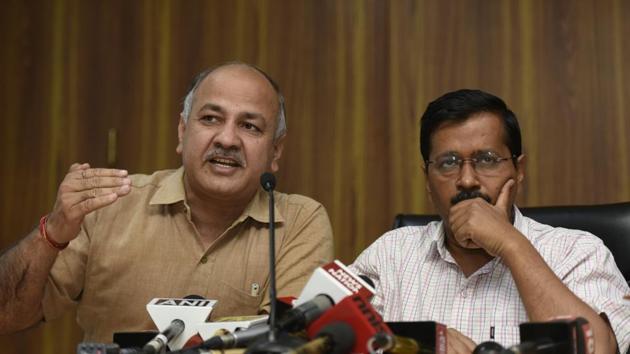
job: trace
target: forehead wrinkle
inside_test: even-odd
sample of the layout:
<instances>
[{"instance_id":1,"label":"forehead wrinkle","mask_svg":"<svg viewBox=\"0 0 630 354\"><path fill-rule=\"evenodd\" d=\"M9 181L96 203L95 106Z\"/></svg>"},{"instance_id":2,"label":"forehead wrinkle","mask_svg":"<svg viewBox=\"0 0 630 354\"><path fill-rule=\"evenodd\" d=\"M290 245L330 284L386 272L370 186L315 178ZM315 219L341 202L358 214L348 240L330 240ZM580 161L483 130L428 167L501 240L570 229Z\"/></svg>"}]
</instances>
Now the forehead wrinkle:
<instances>
[{"instance_id":1,"label":"forehead wrinkle","mask_svg":"<svg viewBox=\"0 0 630 354\"><path fill-rule=\"evenodd\" d=\"M199 112L201 112L205 110L209 110L223 114L227 114L227 112L224 108L217 104L213 103L207 103L200 107ZM264 119L263 114L256 112L252 112L247 111L243 112L239 112L237 116L250 120Z\"/></svg>"},{"instance_id":2,"label":"forehead wrinkle","mask_svg":"<svg viewBox=\"0 0 630 354\"><path fill-rule=\"evenodd\" d=\"M264 119L264 115L260 113L254 112L244 112L241 114L245 119L249 120L262 119Z\"/></svg>"},{"instance_id":3,"label":"forehead wrinkle","mask_svg":"<svg viewBox=\"0 0 630 354\"><path fill-rule=\"evenodd\" d=\"M206 110L210 110L215 111L222 113L225 113L225 111L220 105L212 103L206 103L199 108L199 112Z\"/></svg>"}]
</instances>

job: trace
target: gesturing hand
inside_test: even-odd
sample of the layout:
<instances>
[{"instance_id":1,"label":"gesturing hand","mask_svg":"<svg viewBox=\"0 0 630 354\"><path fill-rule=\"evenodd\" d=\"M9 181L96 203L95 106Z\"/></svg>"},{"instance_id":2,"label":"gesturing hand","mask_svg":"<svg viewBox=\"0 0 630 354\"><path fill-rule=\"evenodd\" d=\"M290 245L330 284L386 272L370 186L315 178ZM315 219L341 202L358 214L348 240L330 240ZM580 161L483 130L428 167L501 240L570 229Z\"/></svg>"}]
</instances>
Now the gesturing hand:
<instances>
[{"instance_id":1,"label":"gesturing hand","mask_svg":"<svg viewBox=\"0 0 630 354\"><path fill-rule=\"evenodd\" d=\"M58 243L69 242L78 236L83 219L89 213L112 203L120 197L129 194L131 183L126 170L91 168L89 164L79 164L75 163L70 168L59 188L53 210L49 215L46 225L46 231L51 238Z\"/></svg>"},{"instance_id":2,"label":"gesturing hand","mask_svg":"<svg viewBox=\"0 0 630 354\"><path fill-rule=\"evenodd\" d=\"M462 247L469 248L482 248L489 254L493 256L499 255L504 247L506 242L510 240L509 235L513 234L515 230L509 219L511 205L510 204L510 192L515 183L514 179L510 179L503 186L495 204L493 205L480 198L469 199L458 203L451 208L449 216L450 227L453 233L455 239Z\"/></svg>"}]
</instances>

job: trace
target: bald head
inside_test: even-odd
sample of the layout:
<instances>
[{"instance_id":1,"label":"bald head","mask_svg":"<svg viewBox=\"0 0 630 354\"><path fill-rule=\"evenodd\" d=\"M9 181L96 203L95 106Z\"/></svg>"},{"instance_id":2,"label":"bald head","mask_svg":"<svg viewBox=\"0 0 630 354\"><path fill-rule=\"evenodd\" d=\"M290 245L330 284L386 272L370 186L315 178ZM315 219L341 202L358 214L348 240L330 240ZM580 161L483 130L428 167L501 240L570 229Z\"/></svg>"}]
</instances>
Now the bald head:
<instances>
[{"instance_id":1,"label":"bald head","mask_svg":"<svg viewBox=\"0 0 630 354\"><path fill-rule=\"evenodd\" d=\"M284 98L278 86L272 78L259 68L249 64L238 62L230 62L206 70L197 75L191 84L190 89L187 94L184 101L182 115L183 119L187 122L190 116L199 86L206 80L212 80L214 76L226 76L241 74L245 71L258 76L266 82L275 95L277 103L276 128L274 135L274 139L284 136L286 132L286 119L284 102Z\"/></svg>"}]
</instances>

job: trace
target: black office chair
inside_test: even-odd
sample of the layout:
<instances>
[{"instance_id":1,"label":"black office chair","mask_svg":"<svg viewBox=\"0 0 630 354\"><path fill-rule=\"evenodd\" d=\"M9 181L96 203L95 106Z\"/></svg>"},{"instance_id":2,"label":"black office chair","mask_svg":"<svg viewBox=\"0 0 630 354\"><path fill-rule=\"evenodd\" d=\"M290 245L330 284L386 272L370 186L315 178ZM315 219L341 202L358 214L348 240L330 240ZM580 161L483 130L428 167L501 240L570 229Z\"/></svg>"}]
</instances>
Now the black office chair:
<instances>
[{"instance_id":1,"label":"black office chair","mask_svg":"<svg viewBox=\"0 0 630 354\"><path fill-rule=\"evenodd\" d=\"M588 231L601 238L604 243L611 251L618 266L626 280L630 280L630 202L612 204L581 206L560 206L519 208L523 214L542 223L554 226ZM398 214L395 219L393 228L416 225L424 225L431 221L440 220L438 215Z\"/></svg>"}]
</instances>

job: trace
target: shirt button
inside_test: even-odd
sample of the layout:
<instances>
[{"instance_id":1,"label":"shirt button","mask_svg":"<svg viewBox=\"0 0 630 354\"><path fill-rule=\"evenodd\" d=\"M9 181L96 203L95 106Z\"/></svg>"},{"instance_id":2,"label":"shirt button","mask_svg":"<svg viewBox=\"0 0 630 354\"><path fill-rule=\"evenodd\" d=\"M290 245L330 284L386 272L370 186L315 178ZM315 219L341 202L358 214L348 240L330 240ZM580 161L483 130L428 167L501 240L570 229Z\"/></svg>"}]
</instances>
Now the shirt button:
<instances>
[{"instance_id":1,"label":"shirt button","mask_svg":"<svg viewBox=\"0 0 630 354\"><path fill-rule=\"evenodd\" d=\"M461 292L461 294L462 298L466 298L468 294L469 293L465 290Z\"/></svg>"},{"instance_id":2,"label":"shirt button","mask_svg":"<svg viewBox=\"0 0 630 354\"><path fill-rule=\"evenodd\" d=\"M200 261L202 264L206 264L208 260L207 256L203 256Z\"/></svg>"}]
</instances>

